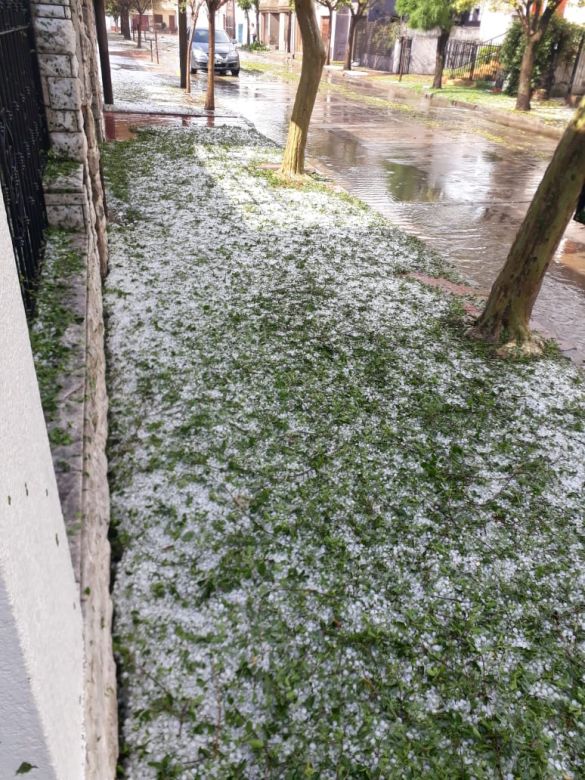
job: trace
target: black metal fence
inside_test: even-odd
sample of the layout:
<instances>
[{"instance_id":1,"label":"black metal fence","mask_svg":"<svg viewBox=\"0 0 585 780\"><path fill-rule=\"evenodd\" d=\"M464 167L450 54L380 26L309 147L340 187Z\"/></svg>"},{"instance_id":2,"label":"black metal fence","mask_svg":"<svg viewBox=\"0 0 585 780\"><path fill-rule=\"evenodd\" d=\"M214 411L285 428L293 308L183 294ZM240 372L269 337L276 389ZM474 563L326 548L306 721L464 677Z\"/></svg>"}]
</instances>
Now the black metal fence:
<instances>
[{"instance_id":1,"label":"black metal fence","mask_svg":"<svg viewBox=\"0 0 585 780\"><path fill-rule=\"evenodd\" d=\"M476 42L452 40L448 44L447 48L445 66L448 76L453 79L496 81L501 73L502 68L500 62L501 44L495 44L490 41L484 43Z\"/></svg>"},{"instance_id":2,"label":"black metal fence","mask_svg":"<svg viewBox=\"0 0 585 780\"><path fill-rule=\"evenodd\" d=\"M46 215L42 186L42 178L48 147L48 135L28 0L0 0L0 180L8 217L26 309L30 314L34 307L34 292L42 256Z\"/></svg>"}]
</instances>

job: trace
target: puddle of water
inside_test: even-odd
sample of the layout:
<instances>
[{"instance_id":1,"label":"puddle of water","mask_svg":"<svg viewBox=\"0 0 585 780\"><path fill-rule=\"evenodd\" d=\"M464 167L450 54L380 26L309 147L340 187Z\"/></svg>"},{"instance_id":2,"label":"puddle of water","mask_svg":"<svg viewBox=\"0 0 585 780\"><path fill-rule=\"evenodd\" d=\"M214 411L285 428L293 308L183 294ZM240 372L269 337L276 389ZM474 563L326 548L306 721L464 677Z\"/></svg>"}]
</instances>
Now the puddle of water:
<instances>
[{"instance_id":1,"label":"puddle of water","mask_svg":"<svg viewBox=\"0 0 585 780\"><path fill-rule=\"evenodd\" d=\"M485 117L457 108L435 108L426 100L425 111L389 110L354 100L336 86L319 92L312 120L307 153L322 163L337 182L375 208L397 226L422 239L451 262L471 284L481 290L488 291L503 263L556 142L489 122ZM585 355L585 225L570 225L544 284L535 309L535 317L565 345L572 343ZM281 144L285 138L296 85L243 72L238 80L216 80L217 104L246 117L264 134ZM108 116L108 138L132 137L133 128L156 125L176 126L214 124L219 118L120 114ZM414 97L410 104L421 103L419 96ZM175 75L168 86L177 84Z\"/></svg>"},{"instance_id":2,"label":"puddle of water","mask_svg":"<svg viewBox=\"0 0 585 780\"><path fill-rule=\"evenodd\" d=\"M444 190L440 183L432 183L427 172L415 166L387 160L384 164L388 175L388 189L393 199L405 202L434 202L444 199Z\"/></svg>"},{"instance_id":3,"label":"puddle of water","mask_svg":"<svg viewBox=\"0 0 585 780\"><path fill-rule=\"evenodd\" d=\"M200 126L213 127L227 125L240 125L242 121L235 117L197 116L176 114L144 113L106 112L104 116L105 120L106 140L111 141L115 140L120 141L129 140L136 137L138 129L146 127L181 127Z\"/></svg>"}]
</instances>

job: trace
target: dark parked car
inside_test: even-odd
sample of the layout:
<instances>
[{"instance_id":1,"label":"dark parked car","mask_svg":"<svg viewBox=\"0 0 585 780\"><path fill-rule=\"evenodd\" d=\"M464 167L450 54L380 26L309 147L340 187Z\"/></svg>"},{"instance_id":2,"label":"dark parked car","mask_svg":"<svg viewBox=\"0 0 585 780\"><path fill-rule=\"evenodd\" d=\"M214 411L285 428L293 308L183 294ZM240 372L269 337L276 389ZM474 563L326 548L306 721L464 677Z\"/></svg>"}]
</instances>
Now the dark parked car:
<instances>
[{"instance_id":1,"label":"dark parked car","mask_svg":"<svg viewBox=\"0 0 585 780\"><path fill-rule=\"evenodd\" d=\"M215 60L214 71L221 73L226 74L229 69L234 77L239 75L240 67L239 55L234 42L230 41L229 37L225 31L220 29L215 31ZM195 28L192 46L192 51L191 70L195 73L199 69L204 70L208 70L208 29Z\"/></svg>"}]
</instances>

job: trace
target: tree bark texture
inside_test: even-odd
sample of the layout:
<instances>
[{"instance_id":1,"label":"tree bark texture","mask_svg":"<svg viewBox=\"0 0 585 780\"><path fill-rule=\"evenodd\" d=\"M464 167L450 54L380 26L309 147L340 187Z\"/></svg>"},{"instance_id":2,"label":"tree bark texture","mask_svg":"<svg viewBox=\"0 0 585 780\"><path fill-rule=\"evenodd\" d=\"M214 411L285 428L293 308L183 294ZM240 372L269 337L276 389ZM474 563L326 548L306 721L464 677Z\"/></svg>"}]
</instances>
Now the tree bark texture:
<instances>
[{"instance_id":1,"label":"tree bark texture","mask_svg":"<svg viewBox=\"0 0 585 780\"><path fill-rule=\"evenodd\" d=\"M526 352L537 351L537 347L528 327L533 307L541 287L543 279L577 204L581 190L585 182L585 98L561 139L534 197L510 251L506 262L492 288L484 310L471 332L472 336L496 343L504 334L509 345L524 347Z\"/></svg>"},{"instance_id":2,"label":"tree bark texture","mask_svg":"<svg viewBox=\"0 0 585 780\"><path fill-rule=\"evenodd\" d=\"M358 17L352 14L350 20L348 35L348 39L346 47L345 58L343 69L348 71L352 69L353 50L354 46L355 32L356 30Z\"/></svg>"},{"instance_id":3,"label":"tree bark texture","mask_svg":"<svg viewBox=\"0 0 585 780\"><path fill-rule=\"evenodd\" d=\"M302 39L303 53L301 75L295 98L281 169L281 174L287 177L300 176L304 174L305 151L310 121L318 89L326 55L314 7L313 0L296 0L295 6Z\"/></svg>"},{"instance_id":4,"label":"tree bark texture","mask_svg":"<svg viewBox=\"0 0 585 780\"><path fill-rule=\"evenodd\" d=\"M137 41L137 48L141 48L142 46L142 14L143 13L139 12L138 26Z\"/></svg>"},{"instance_id":5,"label":"tree bark texture","mask_svg":"<svg viewBox=\"0 0 585 780\"><path fill-rule=\"evenodd\" d=\"M120 30L122 35L126 40L130 40L131 38L129 11L128 6L120 8Z\"/></svg>"},{"instance_id":6,"label":"tree bark texture","mask_svg":"<svg viewBox=\"0 0 585 780\"><path fill-rule=\"evenodd\" d=\"M109 105L113 104L113 93L110 66L107 31L106 25L104 0L94 0L94 4L96 31L102 79L104 102Z\"/></svg>"},{"instance_id":7,"label":"tree bark texture","mask_svg":"<svg viewBox=\"0 0 585 780\"><path fill-rule=\"evenodd\" d=\"M441 30L437 43L436 59L433 83L433 88L437 89L441 89L446 56L446 51L449 38L449 31Z\"/></svg>"},{"instance_id":8,"label":"tree bark texture","mask_svg":"<svg viewBox=\"0 0 585 780\"><path fill-rule=\"evenodd\" d=\"M187 18L186 9L182 1L178 0L178 27L179 49L180 79L180 84L181 88L186 88L187 82Z\"/></svg>"},{"instance_id":9,"label":"tree bark texture","mask_svg":"<svg viewBox=\"0 0 585 780\"><path fill-rule=\"evenodd\" d=\"M205 104L205 110L215 111L214 83L215 45L215 25L216 3L208 4L208 76L206 97Z\"/></svg>"},{"instance_id":10,"label":"tree bark texture","mask_svg":"<svg viewBox=\"0 0 585 780\"><path fill-rule=\"evenodd\" d=\"M534 67L536 40L532 37L528 37L521 63L518 88L517 99L515 109L521 111L528 111L531 109L532 75Z\"/></svg>"},{"instance_id":11,"label":"tree bark texture","mask_svg":"<svg viewBox=\"0 0 585 780\"><path fill-rule=\"evenodd\" d=\"M189 96L191 93L191 64L193 56L193 38L195 34L195 28L197 25L197 20L199 17L199 3L196 3L191 10L191 28L189 31L189 39L187 42L187 50L186 54L187 58L187 64L185 70L185 90Z\"/></svg>"}]
</instances>

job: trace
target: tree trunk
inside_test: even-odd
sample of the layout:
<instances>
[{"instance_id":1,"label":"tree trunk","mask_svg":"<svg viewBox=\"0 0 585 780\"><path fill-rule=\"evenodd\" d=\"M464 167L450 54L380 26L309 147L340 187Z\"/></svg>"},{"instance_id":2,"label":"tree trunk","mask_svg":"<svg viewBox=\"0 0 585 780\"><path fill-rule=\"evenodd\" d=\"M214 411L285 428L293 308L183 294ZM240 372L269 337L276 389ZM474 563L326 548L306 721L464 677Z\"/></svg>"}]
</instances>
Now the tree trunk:
<instances>
[{"instance_id":1,"label":"tree trunk","mask_svg":"<svg viewBox=\"0 0 585 780\"><path fill-rule=\"evenodd\" d=\"M108 44L108 39L106 23L106 17L104 0L94 0L96 39L97 37L103 91L104 103L109 105L113 104L113 95Z\"/></svg>"},{"instance_id":2,"label":"tree trunk","mask_svg":"<svg viewBox=\"0 0 585 780\"><path fill-rule=\"evenodd\" d=\"M247 29L246 38L246 44L249 49L251 41L250 36L250 27L249 10L246 9L245 12L246 25Z\"/></svg>"},{"instance_id":3,"label":"tree trunk","mask_svg":"<svg viewBox=\"0 0 585 780\"><path fill-rule=\"evenodd\" d=\"M437 43L436 59L434 77L432 85L434 89L442 89L442 80L445 63L447 46L449 38L449 31L443 30L442 28Z\"/></svg>"},{"instance_id":4,"label":"tree trunk","mask_svg":"<svg viewBox=\"0 0 585 780\"><path fill-rule=\"evenodd\" d=\"M187 84L187 17L185 5L179 0L178 1L178 27L179 49L180 79L180 84L181 88L186 88Z\"/></svg>"},{"instance_id":5,"label":"tree trunk","mask_svg":"<svg viewBox=\"0 0 585 780\"><path fill-rule=\"evenodd\" d=\"M138 27L137 48L141 48L142 44L142 13L139 12Z\"/></svg>"},{"instance_id":6,"label":"tree trunk","mask_svg":"<svg viewBox=\"0 0 585 780\"><path fill-rule=\"evenodd\" d=\"M545 274L576 206L585 180L585 98L563 135L533 199L504 266L494 284L484 310L469 335L495 343L504 335L507 342L501 352L507 352L519 347L526 355L540 351L540 346L529 330L530 317Z\"/></svg>"},{"instance_id":7,"label":"tree trunk","mask_svg":"<svg viewBox=\"0 0 585 780\"><path fill-rule=\"evenodd\" d=\"M533 37L526 38L526 44L521 63L517 99L515 109L521 111L528 111L531 109L532 77L533 74L536 42Z\"/></svg>"},{"instance_id":8,"label":"tree trunk","mask_svg":"<svg viewBox=\"0 0 585 780\"><path fill-rule=\"evenodd\" d=\"M126 40L130 40L131 38L130 26L129 11L128 7L122 7L120 13L120 18L121 34Z\"/></svg>"},{"instance_id":9,"label":"tree trunk","mask_svg":"<svg viewBox=\"0 0 585 780\"><path fill-rule=\"evenodd\" d=\"M192 46L196 24L198 17L198 8L195 8L191 16L191 25L189 33L186 54L186 86L185 86L187 94L191 94L191 79L192 57Z\"/></svg>"},{"instance_id":10,"label":"tree trunk","mask_svg":"<svg viewBox=\"0 0 585 780\"><path fill-rule=\"evenodd\" d=\"M357 17L352 13L350 20L347 45L346 44L345 60L343 69L349 72L352 68L352 64L354 41L357 24Z\"/></svg>"},{"instance_id":11,"label":"tree trunk","mask_svg":"<svg viewBox=\"0 0 585 780\"><path fill-rule=\"evenodd\" d=\"M326 53L326 65L330 66L331 60L331 41L332 19L333 17L332 12L330 7L329 12L328 20L329 22L328 27L328 31Z\"/></svg>"},{"instance_id":12,"label":"tree trunk","mask_svg":"<svg viewBox=\"0 0 585 780\"><path fill-rule=\"evenodd\" d=\"M304 172L305 151L309 126L312 113L326 56L312 0L296 0L295 6L302 39L303 53L301 74L295 98L280 174L287 177L303 176Z\"/></svg>"},{"instance_id":13,"label":"tree trunk","mask_svg":"<svg viewBox=\"0 0 585 780\"><path fill-rule=\"evenodd\" d=\"M211 111L215 111L214 82L215 46L215 5L208 8L208 73L207 90L205 104L205 110Z\"/></svg>"}]
</instances>

